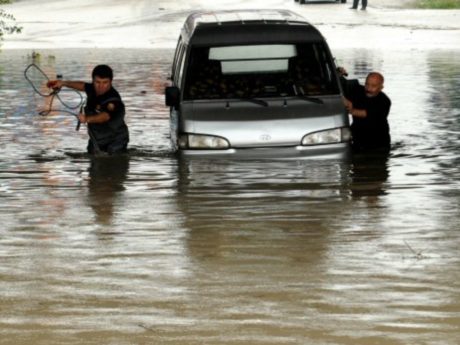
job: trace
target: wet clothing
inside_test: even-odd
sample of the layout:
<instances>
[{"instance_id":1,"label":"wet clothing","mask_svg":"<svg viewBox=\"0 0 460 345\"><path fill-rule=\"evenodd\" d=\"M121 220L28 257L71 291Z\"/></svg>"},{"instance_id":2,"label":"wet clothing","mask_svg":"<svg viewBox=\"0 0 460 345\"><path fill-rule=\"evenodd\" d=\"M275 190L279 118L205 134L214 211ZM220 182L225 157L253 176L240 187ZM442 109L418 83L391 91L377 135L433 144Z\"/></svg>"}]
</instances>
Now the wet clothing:
<instances>
[{"instance_id":1,"label":"wet clothing","mask_svg":"<svg viewBox=\"0 0 460 345\"><path fill-rule=\"evenodd\" d=\"M88 133L90 137L88 144L88 153L95 153L98 151L106 152L110 154L124 152L126 151L129 140L129 135L128 128L124 121L125 111L125 107L119 94L113 87L105 94L97 96L95 92L93 84L89 83L85 83L85 90L87 97L87 102L85 108L85 112L86 116L96 115L101 112L107 112L110 117L109 121L102 123L92 123L88 124Z\"/></svg>"},{"instance_id":2,"label":"wet clothing","mask_svg":"<svg viewBox=\"0 0 460 345\"><path fill-rule=\"evenodd\" d=\"M354 150L389 150L391 141L388 117L391 105L391 101L384 92L380 92L376 97L370 97L366 96L365 88L361 85L355 85L352 90L348 90L347 98L353 103L353 107L357 109L365 109L368 115L364 118L353 117L353 121L351 126L352 136L352 145Z\"/></svg>"}]
</instances>

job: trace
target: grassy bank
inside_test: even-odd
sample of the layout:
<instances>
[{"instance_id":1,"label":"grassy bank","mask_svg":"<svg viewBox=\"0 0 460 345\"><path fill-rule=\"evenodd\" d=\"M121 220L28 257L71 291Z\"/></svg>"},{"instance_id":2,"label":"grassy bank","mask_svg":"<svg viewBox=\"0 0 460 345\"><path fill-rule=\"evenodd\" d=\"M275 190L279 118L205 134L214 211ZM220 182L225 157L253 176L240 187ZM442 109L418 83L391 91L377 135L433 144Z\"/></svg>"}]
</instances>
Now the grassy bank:
<instances>
[{"instance_id":1,"label":"grassy bank","mask_svg":"<svg viewBox=\"0 0 460 345\"><path fill-rule=\"evenodd\" d=\"M416 5L418 8L435 9L460 9L460 0L419 0Z\"/></svg>"}]
</instances>

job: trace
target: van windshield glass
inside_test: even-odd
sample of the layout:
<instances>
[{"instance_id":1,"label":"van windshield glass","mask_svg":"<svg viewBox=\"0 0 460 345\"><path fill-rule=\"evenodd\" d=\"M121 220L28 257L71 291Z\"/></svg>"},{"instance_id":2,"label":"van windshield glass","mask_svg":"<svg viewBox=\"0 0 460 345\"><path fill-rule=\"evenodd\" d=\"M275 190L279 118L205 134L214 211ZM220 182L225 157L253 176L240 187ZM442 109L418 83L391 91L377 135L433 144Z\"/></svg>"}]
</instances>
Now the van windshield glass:
<instances>
[{"instance_id":1,"label":"van windshield glass","mask_svg":"<svg viewBox=\"0 0 460 345\"><path fill-rule=\"evenodd\" d=\"M265 98L263 97L313 96L335 94L339 93L336 76L330 56L322 43L246 45L218 47L196 47L192 48L186 74L184 94L184 99Z\"/></svg>"}]
</instances>

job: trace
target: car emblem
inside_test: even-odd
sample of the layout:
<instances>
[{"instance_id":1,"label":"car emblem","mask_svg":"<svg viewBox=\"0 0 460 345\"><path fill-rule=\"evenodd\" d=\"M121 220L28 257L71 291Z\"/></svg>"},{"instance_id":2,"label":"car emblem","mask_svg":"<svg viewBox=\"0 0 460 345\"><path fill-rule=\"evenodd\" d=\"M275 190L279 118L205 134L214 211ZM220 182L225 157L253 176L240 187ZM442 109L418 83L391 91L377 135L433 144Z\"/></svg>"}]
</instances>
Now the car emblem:
<instances>
[{"instance_id":1,"label":"car emblem","mask_svg":"<svg viewBox=\"0 0 460 345\"><path fill-rule=\"evenodd\" d=\"M259 139L262 141L269 141L271 140L271 136L268 134L264 134L260 135Z\"/></svg>"}]
</instances>

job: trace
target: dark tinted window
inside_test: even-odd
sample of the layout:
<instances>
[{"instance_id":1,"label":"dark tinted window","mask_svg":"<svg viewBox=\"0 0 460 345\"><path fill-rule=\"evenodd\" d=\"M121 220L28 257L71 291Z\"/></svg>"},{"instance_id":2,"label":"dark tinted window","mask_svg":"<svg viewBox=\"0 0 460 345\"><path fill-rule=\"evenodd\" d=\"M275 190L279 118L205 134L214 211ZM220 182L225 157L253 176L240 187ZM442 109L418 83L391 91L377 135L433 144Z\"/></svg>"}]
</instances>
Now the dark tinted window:
<instances>
[{"instance_id":1,"label":"dark tinted window","mask_svg":"<svg viewBox=\"0 0 460 345\"><path fill-rule=\"evenodd\" d=\"M302 95L318 96L339 93L334 70L325 47L321 43L307 44L286 44L233 46L227 47L196 47L192 49L186 76L187 80L185 86L184 99L202 99L284 97Z\"/></svg>"}]
</instances>

